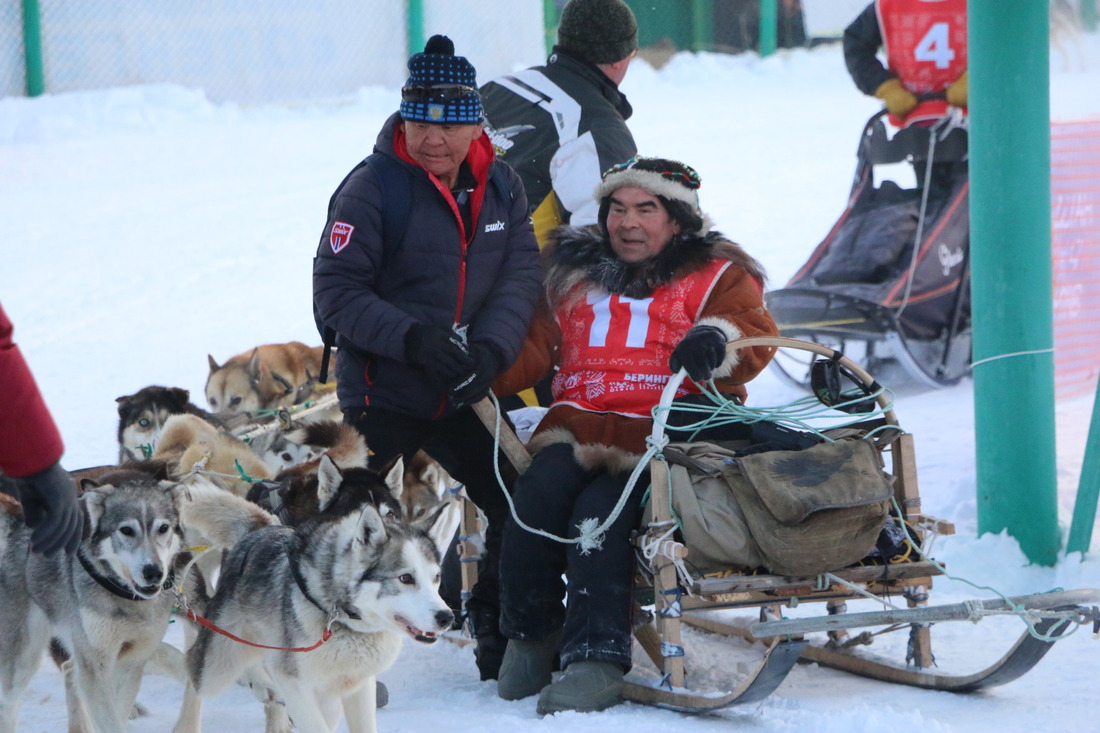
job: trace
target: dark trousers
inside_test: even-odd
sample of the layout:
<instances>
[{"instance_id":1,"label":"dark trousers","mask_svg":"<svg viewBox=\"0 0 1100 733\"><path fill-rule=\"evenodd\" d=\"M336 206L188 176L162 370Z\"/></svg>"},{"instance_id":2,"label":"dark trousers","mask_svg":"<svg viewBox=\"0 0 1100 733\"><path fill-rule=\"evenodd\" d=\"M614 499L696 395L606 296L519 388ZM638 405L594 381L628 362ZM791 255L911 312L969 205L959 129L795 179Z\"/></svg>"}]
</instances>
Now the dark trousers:
<instances>
[{"instance_id":1,"label":"dark trousers","mask_svg":"<svg viewBox=\"0 0 1100 733\"><path fill-rule=\"evenodd\" d=\"M601 547L584 553L577 544L563 544L525 530L510 519L505 525L500 567L501 589L501 631L510 639L539 640L562 628L561 663L563 668L578 660L614 661L628 670L631 664L634 553L629 539L641 520L641 500L649 483L648 473L642 473L618 519L606 531ZM562 537L577 538L579 525L588 518L606 522L628 481L630 473L612 474L602 471L588 472L575 461L571 445L559 444L543 448L516 483L514 495L517 516L527 525Z\"/></svg>"},{"instance_id":2,"label":"dark trousers","mask_svg":"<svg viewBox=\"0 0 1100 733\"><path fill-rule=\"evenodd\" d=\"M496 478L493 467L494 437L471 408L464 408L447 417L437 420L427 420L376 408L365 408L345 411L344 420L363 434L370 452L370 467L376 470L399 453L408 460L421 448L435 460L456 480L464 484L468 496L486 516L485 553L480 564L478 581L472 590L471 598L495 610L499 604L499 563L502 529L509 514L508 502ZM500 457L501 475L510 490L517 474L502 453Z\"/></svg>"}]
</instances>

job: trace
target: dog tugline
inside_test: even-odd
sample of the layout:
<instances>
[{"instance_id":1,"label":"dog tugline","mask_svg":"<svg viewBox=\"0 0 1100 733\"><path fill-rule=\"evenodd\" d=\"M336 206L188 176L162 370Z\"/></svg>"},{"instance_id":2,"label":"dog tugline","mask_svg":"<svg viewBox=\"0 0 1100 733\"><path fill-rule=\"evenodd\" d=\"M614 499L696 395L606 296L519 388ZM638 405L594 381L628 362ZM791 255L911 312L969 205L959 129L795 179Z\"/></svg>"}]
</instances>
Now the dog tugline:
<instances>
[{"instance_id":1,"label":"dog tugline","mask_svg":"<svg viewBox=\"0 0 1100 733\"><path fill-rule=\"evenodd\" d=\"M513 169L498 161L483 128L483 114L474 67L463 57L454 55L454 44L446 36L432 36L423 52L412 55L400 106L378 133L373 153L351 171L332 196L313 271L314 306L320 325L335 332L340 356L335 380L345 421L362 431L371 452L371 467L377 469L398 455L410 458L422 448L459 482L488 519L479 579L464 607L477 642L476 659L482 679L495 679L506 642L499 631L497 570L502 527L509 508L495 477L493 439L470 406L486 396L494 377L514 362L531 319L541 285L540 263L523 186ZM515 479L515 471L502 459L501 472L508 487Z\"/></svg>"}]
</instances>

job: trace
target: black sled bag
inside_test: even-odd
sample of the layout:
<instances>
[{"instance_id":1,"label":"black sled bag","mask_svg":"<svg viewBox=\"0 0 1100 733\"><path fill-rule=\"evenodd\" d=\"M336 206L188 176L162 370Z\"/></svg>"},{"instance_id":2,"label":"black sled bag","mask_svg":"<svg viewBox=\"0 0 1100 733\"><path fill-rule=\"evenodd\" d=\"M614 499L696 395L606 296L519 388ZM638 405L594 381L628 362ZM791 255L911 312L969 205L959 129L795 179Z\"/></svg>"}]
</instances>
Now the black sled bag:
<instances>
[{"instance_id":1,"label":"black sled bag","mask_svg":"<svg viewBox=\"0 0 1100 733\"><path fill-rule=\"evenodd\" d=\"M889 514L892 480L881 468L878 451L870 440L851 438L816 444L802 450L775 450L744 455L711 442L672 443L663 450L670 465L672 513L678 518L688 553L688 563L699 573L733 569L751 570L762 567L775 574L789 576L812 576L846 567L866 557L872 551Z\"/></svg>"}]
</instances>

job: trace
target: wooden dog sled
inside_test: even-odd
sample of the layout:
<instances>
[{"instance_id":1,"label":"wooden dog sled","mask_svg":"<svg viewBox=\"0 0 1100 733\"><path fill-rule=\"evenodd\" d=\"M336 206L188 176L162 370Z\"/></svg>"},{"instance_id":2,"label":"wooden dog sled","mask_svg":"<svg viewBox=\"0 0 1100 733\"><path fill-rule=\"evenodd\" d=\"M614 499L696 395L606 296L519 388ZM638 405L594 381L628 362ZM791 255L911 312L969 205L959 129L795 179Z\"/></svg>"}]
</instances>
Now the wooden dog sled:
<instances>
[{"instance_id":1,"label":"wooden dog sled","mask_svg":"<svg viewBox=\"0 0 1100 733\"><path fill-rule=\"evenodd\" d=\"M782 337L760 337L731 342L727 349L761 345L812 352L811 357L833 361L862 382L862 403L874 403L873 415L847 421L841 431L861 435L875 446L880 469L892 486L891 520L907 530L908 556L863 562L810 575L781 575L758 569L735 568L725 572L697 574L688 571L692 554L670 512L672 493L692 489L670 482L664 419L685 373L672 377L656 410L651 445L663 447L649 460L651 518L635 538L639 563L639 597L641 622L633 633L658 672L647 676L639 663L627 677L624 696L629 700L684 712L704 712L762 700L777 688L798 661L811 662L877 680L943 691L970 691L1007 683L1028 672L1058 640L1082 624L1100 625L1100 590L1086 589L933 606L928 604L933 577L945 574L943 566L924 554L925 539L954 532L952 525L921 512L912 435L901 430L888 395L857 363L821 344ZM991 614L1015 613L1029 626L1000 659L975 673L959 675L936 672L932 648L932 625L953 620L976 620ZM684 684L690 664L682 632L684 626L765 645L763 652L739 684L717 691L691 690ZM500 446L521 472L530 463L524 445L501 424L488 398L475 407L486 426L500 437ZM856 650L888 630L908 633L904 661L895 662ZM760 622L742 626L709 613L726 609L757 609ZM823 602L825 614L800 618L782 619L782 609ZM848 601L880 599L886 611L847 613ZM904 598L904 609L892 605Z\"/></svg>"},{"instance_id":2,"label":"wooden dog sled","mask_svg":"<svg viewBox=\"0 0 1100 733\"><path fill-rule=\"evenodd\" d=\"M668 464L659 454L650 460L652 520L638 536L639 557L650 558L644 569L653 582L653 620L635 629L636 636L660 672L659 677L627 676L626 699L685 712L702 712L761 700L775 690L798 661L808 661L878 680L943 691L969 691L1007 683L1028 672L1059 639L1082 623L1098 623L1100 590L1091 589L1053 592L1006 599L979 600L940 606L927 605L933 577L944 573L943 566L924 555L919 546L929 533L951 534L954 527L921 512L912 435L899 430L892 440L875 442L883 469L893 482L894 517L907 527L914 552L902 561L858 564L803 578L741 570L699 577L684 572L692 551L671 531L670 491L691 489L670 484ZM975 621L987 614L1017 613L1029 621L1029 627L999 660L977 672L960 676L933 671L932 625L960 619ZM764 653L742 682L733 689L704 693L685 688L685 670L689 665L682 637L683 624L706 631L766 644ZM727 348L762 345L807 351L842 365L874 395L880 417L848 426L869 435L888 426L900 428L888 396L860 366L826 346L794 339L763 337L732 342ZM905 662L896 663L855 650L875 638L869 630L852 637L848 630L876 627L909 632ZM846 602L868 598L904 599L906 607L866 613L846 613ZM704 611L758 608L761 621L746 627L700 614ZM780 610L817 602L825 604L825 615L783 620ZM684 377L683 372L669 380L657 412L668 409ZM656 419L651 441L658 446L666 444L664 420Z\"/></svg>"}]
</instances>

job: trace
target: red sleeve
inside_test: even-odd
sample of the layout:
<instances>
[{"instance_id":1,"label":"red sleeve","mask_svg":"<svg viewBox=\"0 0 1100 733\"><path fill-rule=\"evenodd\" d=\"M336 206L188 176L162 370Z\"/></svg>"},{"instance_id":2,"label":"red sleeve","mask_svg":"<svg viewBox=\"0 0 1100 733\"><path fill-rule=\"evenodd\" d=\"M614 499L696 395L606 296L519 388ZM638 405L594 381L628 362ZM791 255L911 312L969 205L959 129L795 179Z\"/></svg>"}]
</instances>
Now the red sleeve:
<instances>
[{"instance_id":1,"label":"red sleeve","mask_svg":"<svg viewBox=\"0 0 1100 733\"><path fill-rule=\"evenodd\" d=\"M0 469L7 475L18 478L37 473L58 461L63 453L63 444L58 430L39 392L34 379L19 349L12 340L12 324L0 305Z\"/></svg>"}]
</instances>

